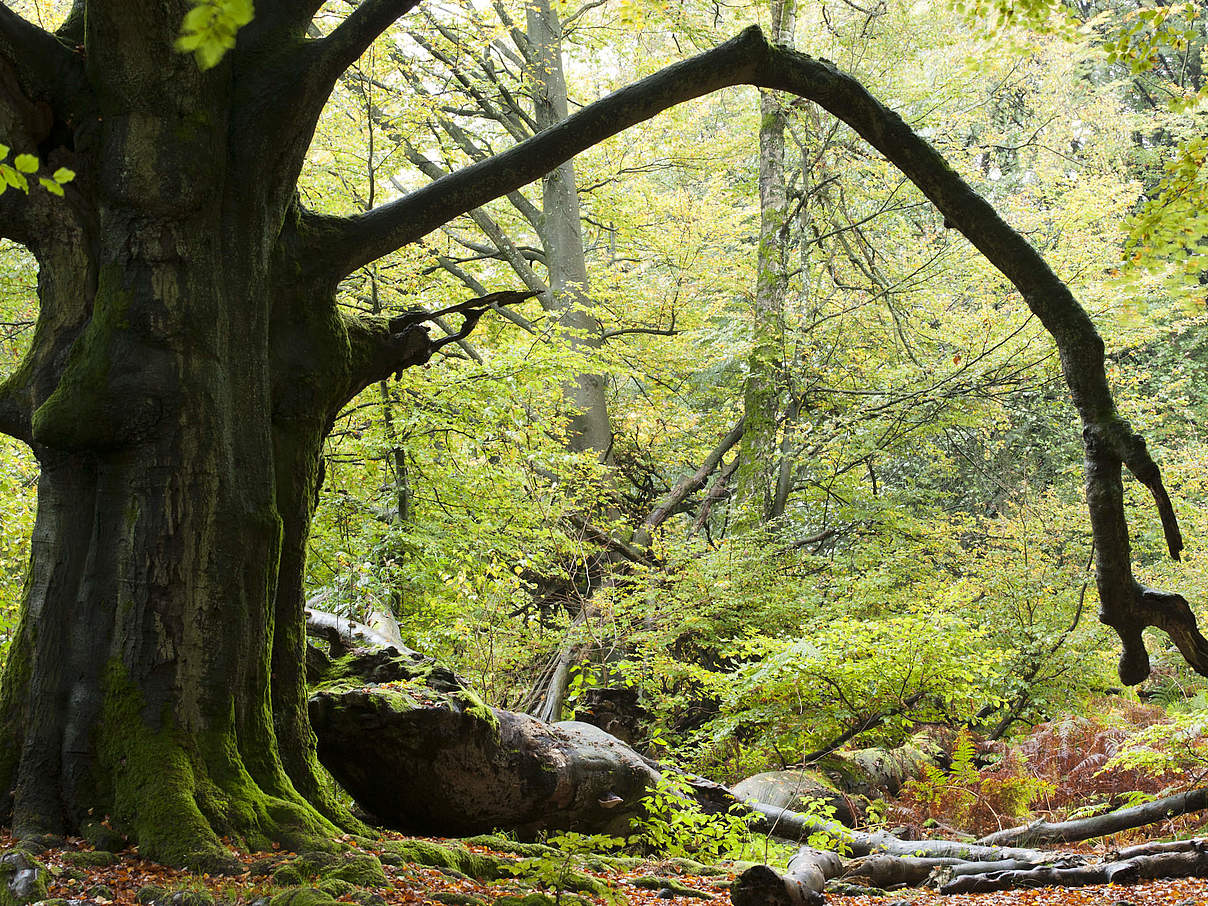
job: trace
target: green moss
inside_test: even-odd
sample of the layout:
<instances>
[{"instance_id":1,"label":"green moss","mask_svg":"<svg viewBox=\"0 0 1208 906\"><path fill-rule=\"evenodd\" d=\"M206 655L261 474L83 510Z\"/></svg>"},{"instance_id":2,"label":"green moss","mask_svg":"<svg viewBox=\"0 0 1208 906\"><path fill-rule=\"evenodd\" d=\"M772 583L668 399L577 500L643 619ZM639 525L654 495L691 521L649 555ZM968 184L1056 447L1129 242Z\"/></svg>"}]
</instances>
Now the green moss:
<instances>
[{"instance_id":1,"label":"green moss","mask_svg":"<svg viewBox=\"0 0 1208 906\"><path fill-rule=\"evenodd\" d=\"M125 848L126 842L124 837L101 822L89 820L84 822L81 827L81 836L98 851L115 851Z\"/></svg>"},{"instance_id":2,"label":"green moss","mask_svg":"<svg viewBox=\"0 0 1208 906\"><path fill-rule=\"evenodd\" d=\"M141 906L145 906L165 900L169 896L169 891L164 887L153 885L147 885L139 889L135 895L135 902Z\"/></svg>"},{"instance_id":3,"label":"green moss","mask_svg":"<svg viewBox=\"0 0 1208 906\"><path fill-rule=\"evenodd\" d=\"M490 726L495 734L499 733L500 724L498 718L493 711L476 693L468 689L463 689L453 694L462 703L465 713L485 722Z\"/></svg>"},{"instance_id":4,"label":"green moss","mask_svg":"<svg viewBox=\"0 0 1208 906\"><path fill-rule=\"evenodd\" d=\"M271 899L270 906L330 906L338 901L328 893L313 887L294 887L278 894Z\"/></svg>"},{"instance_id":5,"label":"green moss","mask_svg":"<svg viewBox=\"0 0 1208 906\"><path fill-rule=\"evenodd\" d=\"M335 865L322 872L325 880L336 880L348 882L357 887L375 887L386 886L389 882L379 859L375 855L364 853L348 853Z\"/></svg>"},{"instance_id":6,"label":"green moss","mask_svg":"<svg viewBox=\"0 0 1208 906\"><path fill-rule=\"evenodd\" d=\"M336 879L325 879L319 883L319 889L327 893L336 898L350 894L357 889L357 886L347 881Z\"/></svg>"},{"instance_id":7,"label":"green moss","mask_svg":"<svg viewBox=\"0 0 1208 906\"><path fill-rule=\"evenodd\" d=\"M291 864L286 864L276 869L271 875L273 883L278 886L284 887L288 887L301 885L306 878L301 872Z\"/></svg>"},{"instance_id":8,"label":"green moss","mask_svg":"<svg viewBox=\"0 0 1208 906\"><path fill-rule=\"evenodd\" d=\"M456 892L440 892L430 895L431 899L438 903L446 904L446 906L487 906L486 901L479 897L467 894Z\"/></svg>"},{"instance_id":9,"label":"green moss","mask_svg":"<svg viewBox=\"0 0 1208 906\"><path fill-rule=\"evenodd\" d=\"M383 860L391 864L410 863L455 870L481 881L488 881L511 875L507 868L511 860L471 852L463 846L456 844L439 844L421 840L410 840L391 843L386 846Z\"/></svg>"},{"instance_id":10,"label":"green moss","mask_svg":"<svg viewBox=\"0 0 1208 906\"><path fill-rule=\"evenodd\" d=\"M0 854L0 906L23 906L47 898L49 875L45 867L26 852L19 849L13 849Z\"/></svg>"},{"instance_id":11,"label":"green moss","mask_svg":"<svg viewBox=\"0 0 1208 906\"><path fill-rule=\"evenodd\" d=\"M301 800L293 801L266 793L249 774L235 742L233 702L226 714L210 715L210 729L189 737L179 731L167 706L156 730L147 725L141 691L129 679L121 662L113 661L104 676L104 713L100 722L96 799L111 816L114 828L137 840L143 854L161 862L215 874L242 870L217 840L220 833L248 849L265 849L275 842L293 849L335 848L337 829ZM274 784L291 796L296 795L277 764ZM271 727L271 715L265 714L265 726Z\"/></svg>"},{"instance_id":12,"label":"green moss","mask_svg":"<svg viewBox=\"0 0 1208 906\"><path fill-rule=\"evenodd\" d=\"M32 416L33 435L41 443L67 449L108 447L124 440L127 428L152 417L152 409L158 409L147 392L121 393L114 391L113 367L118 363L130 370L147 367L145 358L131 354L130 341L119 344L118 335L128 330L128 314L132 298L123 285L123 274L119 265L109 264L99 270L92 318L70 349L58 386Z\"/></svg>"},{"instance_id":13,"label":"green moss","mask_svg":"<svg viewBox=\"0 0 1208 906\"><path fill-rule=\"evenodd\" d=\"M111 852L99 850L95 851L69 851L61 854L61 860L68 865L84 867L102 867L116 864L119 859Z\"/></svg>"},{"instance_id":14,"label":"green moss","mask_svg":"<svg viewBox=\"0 0 1208 906\"><path fill-rule=\"evenodd\" d=\"M506 896L498 898L494 901L495 906L588 906L587 902L581 898L573 895L561 894L557 899L545 893L534 892L519 896Z\"/></svg>"},{"instance_id":15,"label":"green moss","mask_svg":"<svg viewBox=\"0 0 1208 906\"><path fill-rule=\"evenodd\" d=\"M112 788L105 790L112 799L112 821L138 840L142 854L159 862L180 865L202 853L225 854L218 840L195 801L196 776L182 740L176 736L169 716L159 731L153 731L144 721L142 696L119 661L112 661L103 679L104 712L99 723L99 787L103 789L112 781Z\"/></svg>"}]
</instances>

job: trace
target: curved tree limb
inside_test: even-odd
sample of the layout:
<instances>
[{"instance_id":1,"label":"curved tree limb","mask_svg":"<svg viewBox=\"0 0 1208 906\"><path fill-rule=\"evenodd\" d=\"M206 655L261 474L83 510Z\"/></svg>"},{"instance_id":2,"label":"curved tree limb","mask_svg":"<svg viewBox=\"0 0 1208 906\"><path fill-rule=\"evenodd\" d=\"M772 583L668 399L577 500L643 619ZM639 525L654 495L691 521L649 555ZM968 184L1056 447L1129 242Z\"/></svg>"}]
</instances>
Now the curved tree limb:
<instances>
[{"instance_id":1,"label":"curved tree limb","mask_svg":"<svg viewBox=\"0 0 1208 906\"><path fill-rule=\"evenodd\" d=\"M420 0L361 0L344 21L325 37L310 45L310 68L307 73L308 78L329 92L343 73L358 60L378 36L382 34L397 20L416 6Z\"/></svg>"},{"instance_id":2,"label":"curved tree limb","mask_svg":"<svg viewBox=\"0 0 1208 906\"><path fill-rule=\"evenodd\" d=\"M703 486L711 474L716 470L726 453L741 440L745 420L741 417L706 457L695 473L682 477L659 502L655 508L635 531L631 544L638 549L643 551L649 548L655 531L675 512L677 507L691 494Z\"/></svg>"},{"instance_id":3,"label":"curved tree limb","mask_svg":"<svg viewBox=\"0 0 1208 906\"><path fill-rule=\"evenodd\" d=\"M73 66L76 62L73 53L57 37L25 19L7 6L0 3L0 58L12 65L23 88L28 91L36 87L49 92L59 81L60 70Z\"/></svg>"}]
</instances>

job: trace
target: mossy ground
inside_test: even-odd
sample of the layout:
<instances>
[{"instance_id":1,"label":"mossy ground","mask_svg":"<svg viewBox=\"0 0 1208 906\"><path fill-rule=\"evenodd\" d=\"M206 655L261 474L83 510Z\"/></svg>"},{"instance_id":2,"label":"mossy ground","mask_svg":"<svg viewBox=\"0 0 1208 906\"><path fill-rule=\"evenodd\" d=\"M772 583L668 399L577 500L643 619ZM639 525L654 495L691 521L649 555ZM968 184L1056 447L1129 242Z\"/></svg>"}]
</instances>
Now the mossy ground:
<instances>
[{"instance_id":1,"label":"mossy ground","mask_svg":"<svg viewBox=\"0 0 1208 906\"><path fill-rule=\"evenodd\" d=\"M340 851L272 851L237 855L239 873L222 876L164 867L129 850L113 853L95 850L82 838L65 839L47 838L27 846L46 868L47 897L65 902L87 898L101 884L113 895L104 898L116 906L334 906L416 906L420 904L541 904L554 902L526 883L523 863L543 859L568 859L561 851L537 844L521 844L496 835L464 841L411 838L388 833L379 839L345 837L332 841ZM666 862L576 856L566 871L560 905L599 906L620 902L632 904L699 904L702 900L634 886L631 879L645 875L673 876L686 887L704 889L721 903L729 902L725 889L728 875L708 877L679 873ZM0 853L19 845L0 828Z\"/></svg>"}]
</instances>

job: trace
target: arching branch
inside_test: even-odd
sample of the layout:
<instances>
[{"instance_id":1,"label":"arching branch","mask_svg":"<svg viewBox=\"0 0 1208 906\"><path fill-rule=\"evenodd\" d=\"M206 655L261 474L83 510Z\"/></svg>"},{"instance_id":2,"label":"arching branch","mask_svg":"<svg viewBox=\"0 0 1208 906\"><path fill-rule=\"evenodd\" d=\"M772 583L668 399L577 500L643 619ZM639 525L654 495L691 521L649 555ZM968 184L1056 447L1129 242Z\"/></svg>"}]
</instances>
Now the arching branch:
<instances>
[{"instance_id":1,"label":"arching branch","mask_svg":"<svg viewBox=\"0 0 1208 906\"><path fill-rule=\"evenodd\" d=\"M394 202L356 218L326 223L324 244L303 260L315 261L326 279L341 276L435 229L447 220L530 182L586 148L676 104L727 86L746 84L789 92L817 103L847 124L898 167L970 242L1012 282L1056 342L1065 377L1083 425L1088 503L1096 546L1096 577L1101 601L1100 620L1118 632L1124 648L1119 671L1124 682L1134 685L1150 673L1141 633L1148 625L1166 630L1193 668L1208 676L1208 645L1185 598L1143 587L1133 579L1121 477L1123 464L1151 490L1157 503L1171 556L1178 557L1183 543L1158 469L1142 441L1118 414L1106 379L1103 342L1089 316L1037 251L948 165L938 152L854 79L829 62L769 44L755 26L719 47L665 69L588 106L558 124L496 156L442 178Z\"/></svg>"},{"instance_id":2,"label":"arching branch","mask_svg":"<svg viewBox=\"0 0 1208 906\"><path fill-rule=\"evenodd\" d=\"M0 4L0 58L9 63L23 88L29 90L35 86L43 86L44 91L57 81L56 72L60 67L71 65L72 52L53 35L25 19L7 6Z\"/></svg>"}]
</instances>

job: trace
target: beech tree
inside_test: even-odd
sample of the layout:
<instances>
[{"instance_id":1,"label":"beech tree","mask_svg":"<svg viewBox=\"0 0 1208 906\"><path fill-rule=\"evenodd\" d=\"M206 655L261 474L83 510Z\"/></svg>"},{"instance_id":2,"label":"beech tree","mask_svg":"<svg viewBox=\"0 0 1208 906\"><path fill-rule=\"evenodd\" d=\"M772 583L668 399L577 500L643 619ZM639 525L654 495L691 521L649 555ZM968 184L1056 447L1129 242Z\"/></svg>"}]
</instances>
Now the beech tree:
<instances>
[{"instance_id":1,"label":"beech tree","mask_svg":"<svg viewBox=\"0 0 1208 906\"><path fill-rule=\"evenodd\" d=\"M579 152L675 104L741 83L799 95L831 111L893 162L1014 285L1054 338L1082 422L1102 617L1123 639L1122 678L1137 683L1149 671L1141 631L1150 624L1168 631L1195 669L1208 673L1208 647L1184 598L1147 589L1133 579L1120 476L1123 464L1154 492L1174 557L1183 545L1159 472L1141 440L1117 414L1105 377L1102 342L1087 314L1040 256L910 128L834 65L768 42L757 27L591 104L511 148L354 217L323 216L302 206L295 188L318 117L337 80L416 0L363 0L326 37L311 36L319 2L262 0L231 51L207 71L174 47L188 0L75 0L69 17L52 35L0 4L0 141L52 171L75 171L63 197L37 187L0 194L0 235L27 246L39 262L39 316L29 351L0 387L0 430L30 446L41 466L29 577L0 692L0 816L20 835L115 828L161 861L206 865L222 858L222 836L256 848L273 841L299 848L351 822L321 777L306 710L302 581L306 540L322 470L322 442L340 408L365 386L428 359L438 345L464 335L491 305L514 300L492 294L457 307L465 321L458 336L429 339L420 314L391 318L342 312L334 300L341 279L470 210L540 178Z\"/></svg>"}]
</instances>

